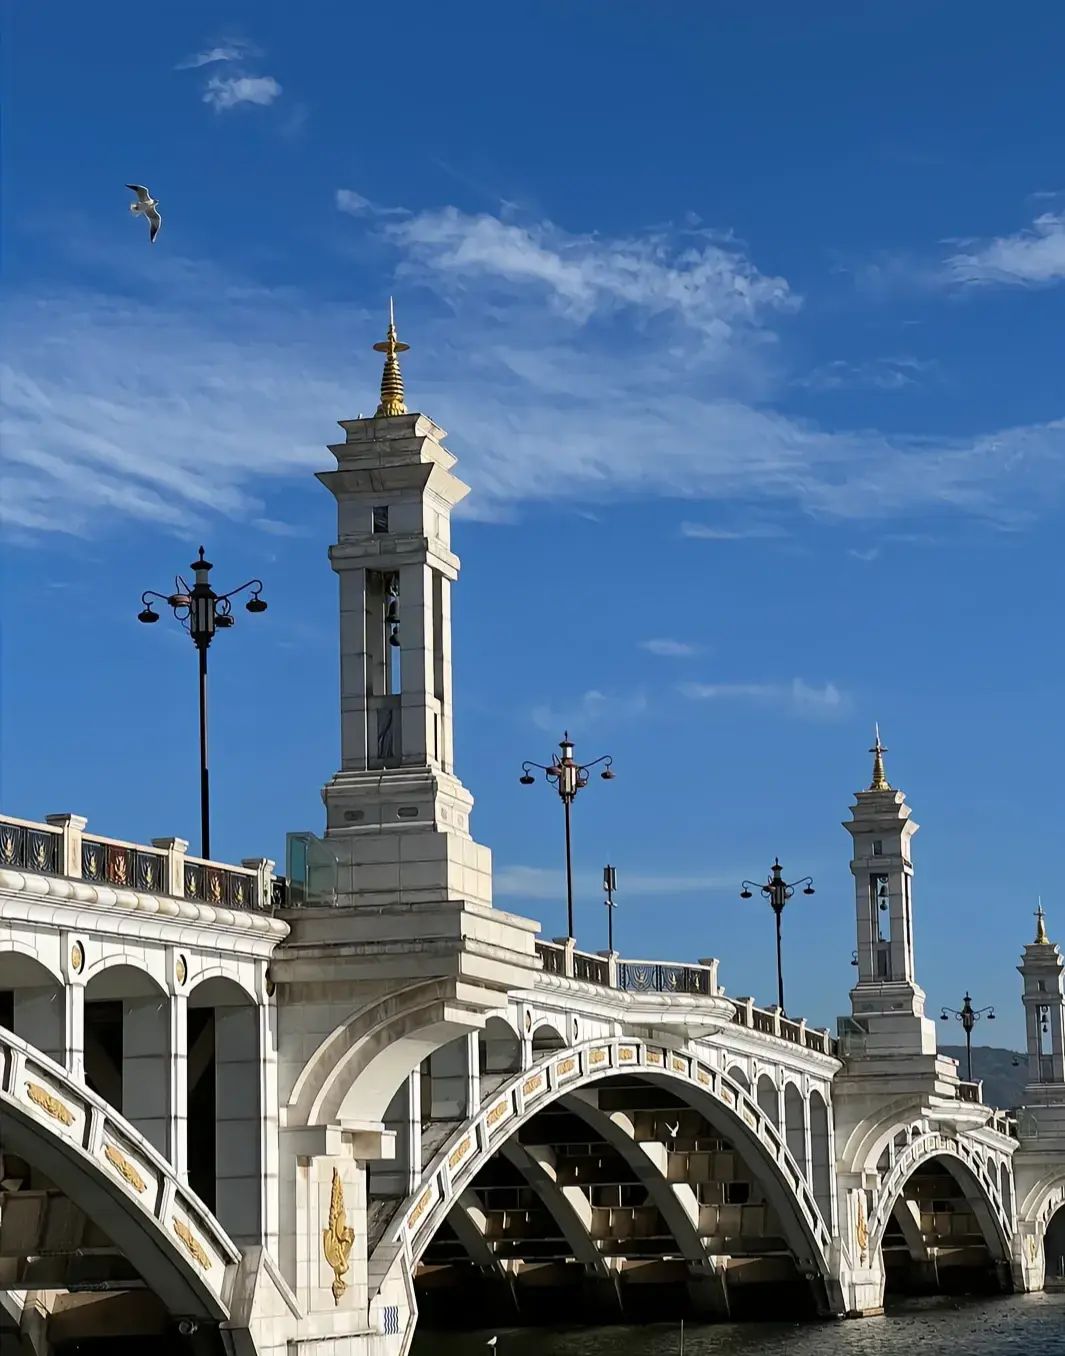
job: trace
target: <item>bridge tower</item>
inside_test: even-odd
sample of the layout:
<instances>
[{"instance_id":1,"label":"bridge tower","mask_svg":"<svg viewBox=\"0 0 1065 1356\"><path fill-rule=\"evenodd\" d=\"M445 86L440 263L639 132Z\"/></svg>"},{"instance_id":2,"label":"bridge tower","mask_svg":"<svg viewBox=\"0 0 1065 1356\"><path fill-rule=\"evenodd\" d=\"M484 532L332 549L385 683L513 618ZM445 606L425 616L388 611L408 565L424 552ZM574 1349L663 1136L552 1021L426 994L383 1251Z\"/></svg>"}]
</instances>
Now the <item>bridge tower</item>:
<instances>
[{"instance_id":1,"label":"bridge tower","mask_svg":"<svg viewBox=\"0 0 1065 1356\"><path fill-rule=\"evenodd\" d=\"M1058 1100L1065 1100L1065 962L1058 946L1050 942L1046 932L1044 914L1041 905L1037 911L1037 926L1035 940L1025 947L1019 971L1023 980L1023 998L1026 1020L1028 1067L1028 1083L1029 1101L1038 1100L1039 1093L1050 1085L1058 1087Z\"/></svg>"},{"instance_id":2,"label":"bridge tower","mask_svg":"<svg viewBox=\"0 0 1065 1356\"><path fill-rule=\"evenodd\" d=\"M330 447L338 469L317 475L338 501L338 535L329 557L339 580L341 661L341 767L323 791L327 814L326 836L339 861L338 902L374 905L460 899L488 906L491 902L491 852L471 839L469 825L472 797L454 774L451 647L451 587L459 574L460 560L450 549L451 511L470 490L452 471L457 458L442 445L446 432L423 414L407 412L398 355L410 346L398 341L393 313L385 340L374 347L385 354L380 403L374 417L340 421L346 440Z\"/></svg>"},{"instance_id":3,"label":"bridge tower","mask_svg":"<svg viewBox=\"0 0 1065 1356\"><path fill-rule=\"evenodd\" d=\"M853 1015L867 1031L867 1052L935 1054L936 1049L935 1024L924 1015L925 995L916 980L913 936L911 839L918 828L904 794L890 785L885 772L883 748L877 728L871 783L866 790L857 792L851 819L843 824L854 840L851 870L855 880L856 900L858 980L850 995Z\"/></svg>"}]
</instances>

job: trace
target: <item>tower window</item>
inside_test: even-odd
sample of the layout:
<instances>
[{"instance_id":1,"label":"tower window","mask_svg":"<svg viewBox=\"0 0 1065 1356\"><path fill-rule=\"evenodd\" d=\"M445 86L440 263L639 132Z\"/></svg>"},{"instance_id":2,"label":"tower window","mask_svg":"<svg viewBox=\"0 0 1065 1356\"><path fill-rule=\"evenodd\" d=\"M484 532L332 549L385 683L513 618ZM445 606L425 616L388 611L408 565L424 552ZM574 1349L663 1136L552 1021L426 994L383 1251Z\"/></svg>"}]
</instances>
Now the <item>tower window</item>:
<instances>
[{"instance_id":1,"label":"tower window","mask_svg":"<svg viewBox=\"0 0 1065 1356\"><path fill-rule=\"evenodd\" d=\"M883 844L882 840L874 840L872 846L872 852L874 856L879 856L883 855Z\"/></svg>"},{"instance_id":2,"label":"tower window","mask_svg":"<svg viewBox=\"0 0 1065 1356\"><path fill-rule=\"evenodd\" d=\"M376 535L381 534L387 534L389 531L389 509L387 505L385 506L374 506L372 510L372 534Z\"/></svg>"}]
</instances>

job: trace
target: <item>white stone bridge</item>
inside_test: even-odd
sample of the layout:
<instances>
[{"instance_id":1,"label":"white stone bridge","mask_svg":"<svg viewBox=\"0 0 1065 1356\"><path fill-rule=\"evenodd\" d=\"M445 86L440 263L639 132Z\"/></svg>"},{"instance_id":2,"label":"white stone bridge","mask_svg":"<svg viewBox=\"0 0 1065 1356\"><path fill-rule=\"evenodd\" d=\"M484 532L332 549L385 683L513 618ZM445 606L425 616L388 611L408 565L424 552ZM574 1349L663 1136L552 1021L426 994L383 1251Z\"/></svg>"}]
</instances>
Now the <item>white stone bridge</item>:
<instances>
[{"instance_id":1,"label":"white stone bridge","mask_svg":"<svg viewBox=\"0 0 1065 1356\"><path fill-rule=\"evenodd\" d=\"M991 1108L938 1049L915 972L910 809L877 762L848 819L856 911L856 979L836 1036L722 990L717 962L635 961L538 940L539 924L492 907L491 854L470 837L471 799L452 767L450 590L460 564L450 548L450 509L466 494L438 427L422 415L396 413L344 422L336 470L320 477L338 501L338 541L330 556L340 581L341 767L325 789L326 836L290 835L287 880L264 858L232 865L195 859L178 837L139 844L99 836L71 813L38 822L0 816L0 1354L175 1352L240 1356L406 1356L417 1322L534 1323L542 1313L599 1320L762 1313L856 1317L880 1310L886 1290L1036 1290L1065 1267L1065 960L1041 929L1021 960L1029 1051L1028 1106L1013 1114Z\"/></svg>"}]
</instances>

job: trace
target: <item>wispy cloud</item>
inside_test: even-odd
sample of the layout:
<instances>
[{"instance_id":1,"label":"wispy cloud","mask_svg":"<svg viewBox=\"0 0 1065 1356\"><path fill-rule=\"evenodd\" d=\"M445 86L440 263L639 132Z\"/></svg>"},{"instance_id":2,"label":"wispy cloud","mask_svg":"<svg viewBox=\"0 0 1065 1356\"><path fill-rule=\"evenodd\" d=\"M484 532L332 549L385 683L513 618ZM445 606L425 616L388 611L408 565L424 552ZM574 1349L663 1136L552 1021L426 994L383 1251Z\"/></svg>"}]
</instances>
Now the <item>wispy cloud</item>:
<instances>
[{"instance_id":1,"label":"wispy cloud","mask_svg":"<svg viewBox=\"0 0 1065 1356\"><path fill-rule=\"evenodd\" d=\"M239 61L258 54L257 49L250 43L234 40L230 40L219 45L205 49L196 54L177 63L175 70L198 69L215 63Z\"/></svg>"},{"instance_id":2,"label":"wispy cloud","mask_svg":"<svg viewBox=\"0 0 1065 1356\"><path fill-rule=\"evenodd\" d=\"M822 718L842 714L847 708L850 699L833 683L827 682L820 686L811 685L799 677L790 682L698 683L685 683L678 685L678 690L687 698L699 701L727 702L732 701L751 702L784 708L803 718Z\"/></svg>"},{"instance_id":3,"label":"wispy cloud","mask_svg":"<svg viewBox=\"0 0 1065 1356\"><path fill-rule=\"evenodd\" d=\"M522 865L496 867L493 877L494 893L498 900L506 897L541 900L562 900L565 894L565 880L560 870ZM686 875L631 873L625 871L621 876L626 897L699 893L726 886L733 887L740 873L713 873ZM577 881L586 884L590 890L598 890L602 872L577 868L574 873Z\"/></svg>"},{"instance_id":4,"label":"wispy cloud","mask_svg":"<svg viewBox=\"0 0 1065 1356\"><path fill-rule=\"evenodd\" d=\"M881 534L903 517L911 530L942 529L946 513L1009 526L1048 509L1065 485L1065 419L950 439L824 426L773 404L787 398L765 358L790 293L768 284L737 243L714 245L657 230L636 243L565 234L558 227L496 219L499 230L474 229L472 254L453 236L480 219L442 211L404 216L375 209L349 219L362 244L393 258L414 299L428 289L448 305L399 312L418 338L405 370L410 396L459 437L463 476L476 488L467 511L497 520L530 503L562 501L568 511L587 511L627 499L675 498L691 506L681 534L709 542L782 535L774 515L876 523ZM78 250L93 248L98 290L71 285L8 297L4 513L29 532L100 532L131 516L181 532L208 513L250 519L282 516L260 502L270 480L321 467L330 421L369 407L376 374L367 355L363 398L352 395L349 358L353 324L365 325L367 343L378 336L379 318L354 315L350 302L269 286L171 253L138 263L79 236ZM717 272L706 264L707 248L727 255ZM146 343L145 307L154 321ZM165 449L153 434L168 429Z\"/></svg>"},{"instance_id":5,"label":"wispy cloud","mask_svg":"<svg viewBox=\"0 0 1065 1356\"><path fill-rule=\"evenodd\" d=\"M701 652L702 647L692 643L666 638L656 638L640 641L640 648L660 657L688 657L693 656Z\"/></svg>"},{"instance_id":6,"label":"wispy cloud","mask_svg":"<svg viewBox=\"0 0 1065 1356\"><path fill-rule=\"evenodd\" d=\"M536 706L531 713L532 723L546 732L560 734L565 728L574 734L600 723L623 723L642 715L647 709L647 699L643 693L606 693L593 688L565 707L545 704Z\"/></svg>"},{"instance_id":7,"label":"wispy cloud","mask_svg":"<svg viewBox=\"0 0 1065 1356\"><path fill-rule=\"evenodd\" d=\"M946 269L955 280L964 284L1039 286L1065 281L1065 213L1049 212L1036 217L1030 228L1016 233L987 240L957 242L966 247L946 260Z\"/></svg>"},{"instance_id":8,"label":"wispy cloud","mask_svg":"<svg viewBox=\"0 0 1065 1356\"><path fill-rule=\"evenodd\" d=\"M680 524L679 534L683 537L696 540L727 541L736 541L748 539L759 539L787 535L785 531L767 524L752 524L735 527L723 527L695 522L685 521Z\"/></svg>"},{"instance_id":9,"label":"wispy cloud","mask_svg":"<svg viewBox=\"0 0 1065 1356\"><path fill-rule=\"evenodd\" d=\"M882 554L879 545L867 548L849 548L847 554L851 557L865 563L870 563L876 560Z\"/></svg>"},{"instance_id":10,"label":"wispy cloud","mask_svg":"<svg viewBox=\"0 0 1065 1356\"><path fill-rule=\"evenodd\" d=\"M795 381L796 385L818 392L852 388L898 391L914 385L932 370L934 364L911 357L883 357L860 363L854 363L840 359L822 365Z\"/></svg>"},{"instance_id":11,"label":"wispy cloud","mask_svg":"<svg viewBox=\"0 0 1065 1356\"><path fill-rule=\"evenodd\" d=\"M212 106L217 111L223 111L245 104L268 107L282 94L282 86L271 76L236 76L231 77L212 77L204 88L202 96L204 102Z\"/></svg>"}]
</instances>

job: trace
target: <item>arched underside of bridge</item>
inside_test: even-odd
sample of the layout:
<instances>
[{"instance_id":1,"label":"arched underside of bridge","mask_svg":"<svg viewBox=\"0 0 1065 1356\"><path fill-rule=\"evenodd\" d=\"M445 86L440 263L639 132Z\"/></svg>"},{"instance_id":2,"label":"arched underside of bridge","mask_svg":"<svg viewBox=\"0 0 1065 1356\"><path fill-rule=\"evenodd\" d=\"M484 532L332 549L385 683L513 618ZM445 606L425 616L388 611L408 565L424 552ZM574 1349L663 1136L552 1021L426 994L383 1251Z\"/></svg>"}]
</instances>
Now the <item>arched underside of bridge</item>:
<instances>
[{"instance_id":1,"label":"arched underside of bridge","mask_svg":"<svg viewBox=\"0 0 1065 1356\"><path fill-rule=\"evenodd\" d=\"M8 1302L2 1326L37 1324L51 1351L123 1351L111 1334L124 1331L142 1343L149 1338L161 1356L179 1321L193 1322L200 1329L204 1353L222 1350L217 1329L228 1317L229 1292L239 1255L231 1242L148 1142L59 1066L7 1032L0 1029L0 1290L49 1295L46 1312Z\"/></svg>"},{"instance_id":2,"label":"arched underside of bridge","mask_svg":"<svg viewBox=\"0 0 1065 1356\"><path fill-rule=\"evenodd\" d=\"M427 1167L418 1190L390 1212L379 1245L405 1248L423 1321L431 1325L549 1321L563 1315L600 1321L689 1314L738 1317L757 1311L771 1291L774 1311L813 1316L825 1307L829 1233L819 1213L809 1179L789 1151L785 1136L739 1083L693 1058L636 1041L542 1051L536 1064L493 1086L477 1117L456 1128Z\"/></svg>"},{"instance_id":3,"label":"arched underside of bridge","mask_svg":"<svg viewBox=\"0 0 1065 1356\"><path fill-rule=\"evenodd\" d=\"M870 1247L880 1248L885 1278L885 1297L939 1293L956 1294L994 1294L1012 1288L1010 1269L1011 1207L1008 1179L992 1161L988 1166L973 1150L954 1143L944 1146L939 1136L928 1135L914 1141L907 1161L900 1162L894 1181L889 1177L870 1228Z\"/></svg>"}]
</instances>

